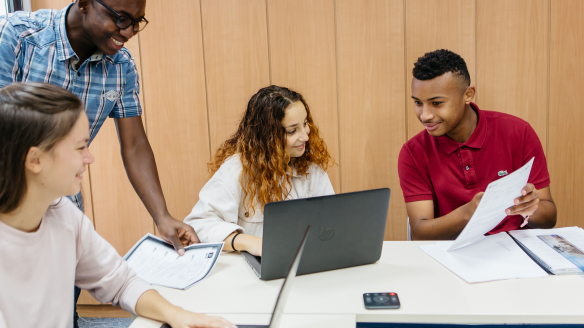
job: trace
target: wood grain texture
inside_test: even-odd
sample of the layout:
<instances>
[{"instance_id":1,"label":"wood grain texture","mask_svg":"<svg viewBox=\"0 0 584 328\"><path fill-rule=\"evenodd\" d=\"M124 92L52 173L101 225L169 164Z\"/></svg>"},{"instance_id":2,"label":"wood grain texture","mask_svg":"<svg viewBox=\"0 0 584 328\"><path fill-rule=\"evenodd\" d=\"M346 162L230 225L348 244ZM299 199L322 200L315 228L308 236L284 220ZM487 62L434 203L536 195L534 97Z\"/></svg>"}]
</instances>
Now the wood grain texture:
<instances>
[{"instance_id":1,"label":"wood grain texture","mask_svg":"<svg viewBox=\"0 0 584 328\"><path fill-rule=\"evenodd\" d=\"M74 1L70 0L31 0L31 10L34 11L41 9L56 9L60 10L68 5L72 2Z\"/></svg>"},{"instance_id":2,"label":"wood grain texture","mask_svg":"<svg viewBox=\"0 0 584 328\"><path fill-rule=\"evenodd\" d=\"M234 133L250 98L261 88L270 85L268 53L266 0L252 0L248 1L232 0L219 1L211 0L202 0L202 10L206 74L209 114L210 139L211 143L211 155L230 135Z\"/></svg>"},{"instance_id":3,"label":"wood grain texture","mask_svg":"<svg viewBox=\"0 0 584 328\"><path fill-rule=\"evenodd\" d=\"M407 100L407 127L408 139L423 130L423 126L416 117L411 96L411 88L412 70L417 59L426 53L439 49L447 49L461 55L466 62L473 84L476 80L475 35L476 13L476 5L474 0L407 0L406 5L406 40L407 54L406 67L407 77L406 82Z\"/></svg>"},{"instance_id":4,"label":"wood grain texture","mask_svg":"<svg viewBox=\"0 0 584 328\"><path fill-rule=\"evenodd\" d=\"M341 162L339 150L339 129L337 97L336 53L335 30L335 9L333 0L268 0L268 19L271 80L273 84L291 88L301 93L307 102L330 152L337 162ZM337 193L342 191L339 171L339 167L332 167L328 172L332 185Z\"/></svg>"},{"instance_id":5,"label":"wood grain texture","mask_svg":"<svg viewBox=\"0 0 584 328\"><path fill-rule=\"evenodd\" d=\"M147 3L147 13L151 23L140 35L142 71L143 75L144 97L148 112L147 119L148 136L155 155L163 190L170 213L178 220L183 220L198 200L198 193L206 181L207 173L206 165L210 157L205 84L205 76L200 7L199 1L186 1L151 1Z\"/></svg>"},{"instance_id":6,"label":"wood grain texture","mask_svg":"<svg viewBox=\"0 0 584 328\"><path fill-rule=\"evenodd\" d=\"M404 79L405 72L403 0L336 0L337 23L339 98L340 141L342 158L341 173L343 184L343 192L389 187L392 192L385 235L386 240L406 240L406 213L397 170L397 160L401 147L406 140L405 118Z\"/></svg>"},{"instance_id":7,"label":"wood grain texture","mask_svg":"<svg viewBox=\"0 0 584 328\"><path fill-rule=\"evenodd\" d=\"M103 303L101 303L94 298L87 290L81 290L81 292L79 298L77 302L78 305L100 305ZM84 315L79 315L82 316Z\"/></svg>"},{"instance_id":8,"label":"wood grain texture","mask_svg":"<svg viewBox=\"0 0 584 328\"><path fill-rule=\"evenodd\" d=\"M584 2L579 0L551 0L550 92L548 166L551 174L551 190L558 209L558 220L557 227L568 226L584 226L584 219L581 215L584 211L584 203L581 199L584 195L584 134L581 123L584 119L584 114L581 108L584 101L584 45L582 41L584 37Z\"/></svg>"},{"instance_id":9,"label":"wood grain texture","mask_svg":"<svg viewBox=\"0 0 584 328\"><path fill-rule=\"evenodd\" d=\"M77 310L80 317L105 318L130 318L131 314L125 311L118 306L113 306L109 304L100 304L98 305L78 305Z\"/></svg>"},{"instance_id":10,"label":"wood grain texture","mask_svg":"<svg viewBox=\"0 0 584 328\"><path fill-rule=\"evenodd\" d=\"M539 136L545 152L547 143L548 73L549 51L549 0L478 0L477 17L477 84L478 94L477 103L481 109L503 112L519 117L529 122Z\"/></svg>"}]
</instances>

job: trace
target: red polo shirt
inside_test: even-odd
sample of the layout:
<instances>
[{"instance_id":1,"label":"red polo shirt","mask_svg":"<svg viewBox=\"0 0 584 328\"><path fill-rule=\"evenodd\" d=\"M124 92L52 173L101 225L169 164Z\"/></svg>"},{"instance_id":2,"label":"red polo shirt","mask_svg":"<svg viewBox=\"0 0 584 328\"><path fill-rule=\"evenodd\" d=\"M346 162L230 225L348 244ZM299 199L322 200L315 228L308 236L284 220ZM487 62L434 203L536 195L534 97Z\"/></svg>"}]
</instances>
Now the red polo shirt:
<instances>
[{"instance_id":1,"label":"red polo shirt","mask_svg":"<svg viewBox=\"0 0 584 328\"><path fill-rule=\"evenodd\" d=\"M529 180L538 190L547 187L550 183L546 160L541 143L532 127L524 120L504 113L480 110L474 103L470 104L479 117L476 129L468 140L461 144L446 136L432 137L424 130L407 142L402 148L399 156L398 167L401 186L406 203L425 200L434 200L434 218L440 217L471 201L475 194L484 191L489 183L513 172L535 157ZM521 216L508 216L497 226L489 234L519 229L522 220Z\"/></svg>"}]
</instances>

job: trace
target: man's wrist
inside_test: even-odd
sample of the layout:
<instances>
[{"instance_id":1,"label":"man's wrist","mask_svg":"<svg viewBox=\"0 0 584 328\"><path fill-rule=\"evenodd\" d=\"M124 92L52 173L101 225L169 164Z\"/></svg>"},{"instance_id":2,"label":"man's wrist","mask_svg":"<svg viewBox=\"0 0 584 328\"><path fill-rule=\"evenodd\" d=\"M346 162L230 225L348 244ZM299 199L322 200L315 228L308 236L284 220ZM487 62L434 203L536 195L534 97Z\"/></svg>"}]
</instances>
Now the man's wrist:
<instances>
[{"instance_id":1,"label":"man's wrist","mask_svg":"<svg viewBox=\"0 0 584 328\"><path fill-rule=\"evenodd\" d=\"M170 214L170 213L166 212L168 213L153 216L153 219L157 226L161 225L160 224L165 222L169 220L175 220Z\"/></svg>"},{"instance_id":2,"label":"man's wrist","mask_svg":"<svg viewBox=\"0 0 584 328\"><path fill-rule=\"evenodd\" d=\"M474 204L474 201L470 201L472 202L467 203L464 209L464 219L466 222L467 223L469 222L472 216L476 210L476 208Z\"/></svg>"}]
</instances>

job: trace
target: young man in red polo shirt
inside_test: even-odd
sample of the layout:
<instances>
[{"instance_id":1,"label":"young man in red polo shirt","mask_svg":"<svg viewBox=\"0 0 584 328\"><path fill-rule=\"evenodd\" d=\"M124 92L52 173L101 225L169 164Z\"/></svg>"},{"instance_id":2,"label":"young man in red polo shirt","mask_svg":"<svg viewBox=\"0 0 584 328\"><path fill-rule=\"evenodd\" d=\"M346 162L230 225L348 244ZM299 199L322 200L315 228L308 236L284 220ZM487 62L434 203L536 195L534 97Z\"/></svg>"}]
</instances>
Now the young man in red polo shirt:
<instances>
[{"instance_id":1,"label":"young man in red polo shirt","mask_svg":"<svg viewBox=\"0 0 584 328\"><path fill-rule=\"evenodd\" d=\"M550 192L550 180L543 148L535 132L529 124L521 119L504 113L480 110L472 101L475 94L465 62L460 56L447 50L438 50L426 54L418 59L413 70L412 93L416 115L426 129L405 143L400 153L398 166L400 179L411 227L412 239L423 240L442 240L455 239L466 225L476 209L488 184L518 169L535 157L528 183L522 191L523 196L516 199L515 205L506 211L508 216L488 234L518 229L526 225L532 228L551 228L555 226L557 211Z\"/></svg>"}]
</instances>

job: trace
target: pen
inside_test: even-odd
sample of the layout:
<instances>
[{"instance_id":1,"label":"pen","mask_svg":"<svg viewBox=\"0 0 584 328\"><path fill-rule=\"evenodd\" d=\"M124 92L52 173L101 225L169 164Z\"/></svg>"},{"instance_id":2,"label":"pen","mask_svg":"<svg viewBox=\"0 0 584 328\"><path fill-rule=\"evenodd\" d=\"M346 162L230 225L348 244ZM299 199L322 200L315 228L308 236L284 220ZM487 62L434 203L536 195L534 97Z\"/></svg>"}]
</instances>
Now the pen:
<instances>
[{"instance_id":1,"label":"pen","mask_svg":"<svg viewBox=\"0 0 584 328\"><path fill-rule=\"evenodd\" d=\"M522 228L523 227L527 225L527 223L528 225L529 215L523 216L523 215L521 216L525 219L524 220L520 227Z\"/></svg>"}]
</instances>

